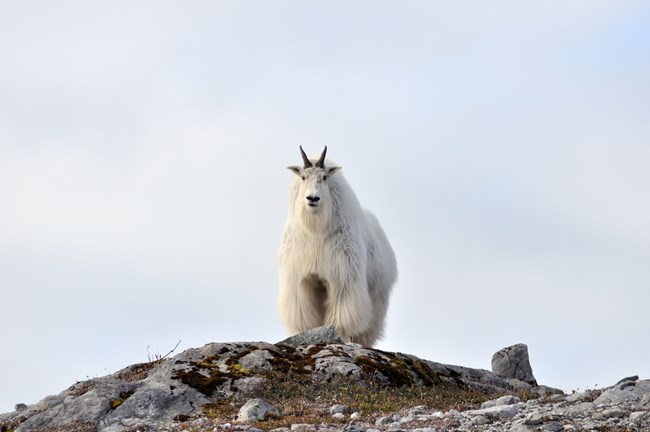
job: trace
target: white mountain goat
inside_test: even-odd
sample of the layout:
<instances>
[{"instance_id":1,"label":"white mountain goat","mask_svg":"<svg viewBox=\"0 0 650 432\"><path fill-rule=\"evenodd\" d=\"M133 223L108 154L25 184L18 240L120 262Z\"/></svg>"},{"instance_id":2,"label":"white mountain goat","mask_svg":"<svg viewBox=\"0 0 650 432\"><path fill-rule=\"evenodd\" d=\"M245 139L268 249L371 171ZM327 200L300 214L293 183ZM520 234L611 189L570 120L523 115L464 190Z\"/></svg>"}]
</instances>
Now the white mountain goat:
<instances>
[{"instance_id":1,"label":"white mountain goat","mask_svg":"<svg viewBox=\"0 0 650 432\"><path fill-rule=\"evenodd\" d=\"M304 166L288 166L295 175L289 191L289 211L278 255L279 267L279 304L281 317L290 332L296 333L323 325L333 324L343 340L371 346L382 337L390 294L397 277L397 266L394 253L376 217L362 208L356 196L337 167L325 163L326 147L317 161L310 160L300 146Z\"/></svg>"}]
</instances>

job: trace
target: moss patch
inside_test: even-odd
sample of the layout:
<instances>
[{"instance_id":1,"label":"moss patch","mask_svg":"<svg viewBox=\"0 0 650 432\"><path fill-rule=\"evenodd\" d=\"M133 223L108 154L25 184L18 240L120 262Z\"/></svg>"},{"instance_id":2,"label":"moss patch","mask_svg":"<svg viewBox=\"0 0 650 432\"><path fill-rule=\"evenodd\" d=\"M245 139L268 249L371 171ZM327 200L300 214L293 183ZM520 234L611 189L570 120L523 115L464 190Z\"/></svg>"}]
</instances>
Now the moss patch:
<instances>
[{"instance_id":1,"label":"moss patch","mask_svg":"<svg viewBox=\"0 0 650 432\"><path fill-rule=\"evenodd\" d=\"M357 356L354 360L356 364L360 366L363 372L370 378L383 377L387 380L387 384L394 387L409 386L417 385L427 387L442 385L444 381L426 362L405 356L401 356L391 353L382 352L382 356L378 355L374 356Z\"/></svg>"},{"instance_id":2,"label":"moss patch","mask_svg":"<svg viewBox=\"0 0 650 432\"><path fill-rule=\"evenodd\" d=\"M210 368L207 376L195 369L187 371L177 371L173 377L174 378L195 389L207 396L212 396L215 391L223 384L227 381L227 378L217 370L211 369Z\"/></svg>"},{"instance_id":3,"label":"moss patch","mask_svg":"<svg viewBox=\"0 0 650 432\"><path fill-rule=\"evenodd\" d=\"M388 380L387 384L394 386L399 386L412 385L415 383L413 377L409 371L401 361L394 361L388 364L380 362L373 358L368 356L359 356L355 358L355 363L360 366L364 374L365 374L371 379L379 379L379 383L383 380L378 377L382 377Z\"/></svg>"},{"instance_id":4,"label":"moss patch","mask_svg":"<svg viewBox=\"0 0 650 432\"><path fill-rule=\"evenodd\" d=\"M202 360L198 362L186 362L187 370L174 372L173 378L178 380L209 397L213 396L218 389L225 385L231 384L237 379L256 376L263 378L273 378L279 375L302 375L311 373L315 364L312 355L318 352L322 348L311 348L307 355L300 354L296 348L288 346L282 346L277 350L267 349L272 356L269 361L272 365L272 370L255 373L241 366L238 361L243 357L255 351L266 348L254 346L243 346L235 345L235 349L222 348L217 355Z\"/></svg>"},{"instance_id":5,"label":"moss patch","mask_svg":"<svg viewBox=\"0 0 650 432\"><path fill-rule=\"evenodd\" d=\"M225 365L226 371L222 370L222 357L234 351L228 347L224 347L214 356L209 357L197 362L177 362L177 364L187 364L187 370L176 371L172 377L195 389L209 397L213 395L223 385L234 380L253 375L250 371L238 364L238 360L256 349L257 348L247 348L236 354L231 355L225 359Z\"/></svg>"},{"instance_id":6,"label":"moss patch","mask_svg":"<svg viewBox=\"0 0 650 432\"><path fill-rule=\"evenodd\" d=\"M110 410L114 410L123 404L126 400L127 399L134 394L134 390L130 390L130 391L121 392L118 398L111 401L109 401L109 406Z\"/></svg>"},{"instance_id":7,"label":"moss patch","mask_svg":"<svg viewBox=\"0 0 650 432\"><path fill-rule=\"evenodd\" d=\"M150 373L160 362L155 361L143 363L133 365L117 373L115 377L119 380L127 382L134 382L142 380L148 377Z\"/></svg>"}]
</instances>

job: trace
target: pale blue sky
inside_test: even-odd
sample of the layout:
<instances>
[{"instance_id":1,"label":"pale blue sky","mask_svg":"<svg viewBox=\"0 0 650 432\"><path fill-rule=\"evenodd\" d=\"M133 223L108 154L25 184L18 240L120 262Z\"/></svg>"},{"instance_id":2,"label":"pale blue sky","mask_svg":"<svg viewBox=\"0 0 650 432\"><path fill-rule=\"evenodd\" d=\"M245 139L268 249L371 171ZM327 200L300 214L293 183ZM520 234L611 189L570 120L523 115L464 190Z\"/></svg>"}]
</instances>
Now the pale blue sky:
<instances>
[{"instance_id":1,"label":"pale blue sky","mask_svg":"<svg viewBox=\"0 0 650 432\"><path fill-rule=\"evenodd\" d=\"M326 145L364 205L377 214L397 254L400 273L388 317L387 337L378 348L411 353L435 361L489 369L493 352L518 341L528 344L537 381L567 390L606 385L633 373L650 379L647 306L650 302L650 6L644 1L449 2L419 1L57 2L0 0L0 326L2 339L0 413L63 390L76 381L113 372L129 364L147 360L147 351L165 353L181 339L180 350L215 341L280 340L287 336L278 319L275 256L286 213L286 194L291 175L284 167L300 162L298 145L316 154Z\"/></svg>"}]
</instances>

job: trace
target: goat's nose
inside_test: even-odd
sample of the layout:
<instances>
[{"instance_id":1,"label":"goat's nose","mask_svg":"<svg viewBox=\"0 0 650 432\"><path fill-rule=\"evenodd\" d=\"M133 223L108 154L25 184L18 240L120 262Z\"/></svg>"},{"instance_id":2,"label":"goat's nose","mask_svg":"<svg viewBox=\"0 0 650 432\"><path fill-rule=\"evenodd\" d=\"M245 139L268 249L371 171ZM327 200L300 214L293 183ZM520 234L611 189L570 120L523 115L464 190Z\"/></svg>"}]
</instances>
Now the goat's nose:
<instances>
[{"instance_id":1,"label":"goat's nose","mask_svg":"<svg viewBox=\"0 0 650 432\"><path fill-rule=\"evenodd\" d=\"M312 196L310 195L306 197L307 200L313 203L315 203L319 201L320 199L320 197L316 196Z\"/></svg>"}]
</instances>

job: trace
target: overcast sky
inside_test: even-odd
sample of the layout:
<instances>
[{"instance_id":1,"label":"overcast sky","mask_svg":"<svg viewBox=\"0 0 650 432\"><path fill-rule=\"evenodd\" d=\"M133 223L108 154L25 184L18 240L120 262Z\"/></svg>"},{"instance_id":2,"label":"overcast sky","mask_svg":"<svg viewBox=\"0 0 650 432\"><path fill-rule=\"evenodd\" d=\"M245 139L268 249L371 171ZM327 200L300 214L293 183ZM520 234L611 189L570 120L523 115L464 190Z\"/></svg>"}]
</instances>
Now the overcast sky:
<instances>
[{"instance_id":1,"label":"overcast sky","mask_svg":"<svg viewBox=\"0 0 650 432\"><path fill-rule=\"evenodd\" d=\"M528 344L534 373L540 383L568 391L609 385L629 374L650 378L650 8L647 1L307 1L151 1L129 2L0 0L0 413L60 392L78 380L101 376L168 351L180 340L179 351L212 342L281 340L287 336L278 318L276 254L287 210L288 165L300 164L299 145L315 155L326 145L363 204L377 214L397 254L400 275L392 299L382 349L410 353L433 361L489 369L493 352L519 341Z\"/></svg>"}]
</instances>

